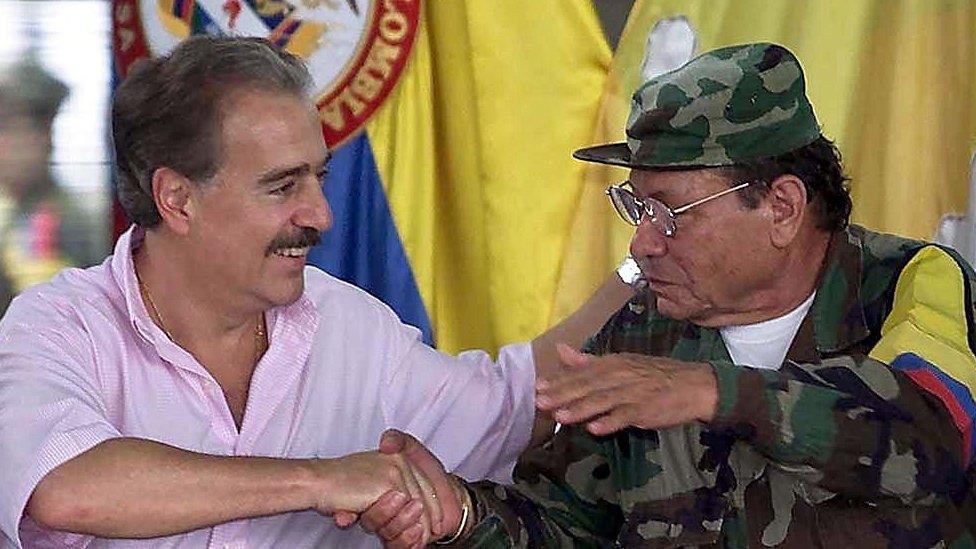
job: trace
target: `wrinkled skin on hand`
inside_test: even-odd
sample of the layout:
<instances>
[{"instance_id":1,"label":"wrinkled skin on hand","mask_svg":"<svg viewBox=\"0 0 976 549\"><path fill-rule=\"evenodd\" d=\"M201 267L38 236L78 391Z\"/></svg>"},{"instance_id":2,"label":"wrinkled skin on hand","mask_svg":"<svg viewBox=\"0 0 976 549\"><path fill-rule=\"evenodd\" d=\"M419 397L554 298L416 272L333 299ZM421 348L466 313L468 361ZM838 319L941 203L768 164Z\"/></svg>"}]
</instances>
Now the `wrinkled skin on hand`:
<instances>
[{"instance_id":1,"label":"wrinkled skin on hand","mask_svg":"<svg viewBox=\"0 0 976 549\"><path fill-rule=\"evenodd\" d=\"M605 435L630 427L645 429L661 429L696 421L710 421L715 413L718 398L717 383L711 367L708 363L685 362L668 358L625 353L596 356L582 353L560 343L558 350L561 359L567 368L558 378L540 379L537 383L537 408L552 413L555 420L564 424L586 423L586 430L595 435Z\"/></svg>"}]
</instances>

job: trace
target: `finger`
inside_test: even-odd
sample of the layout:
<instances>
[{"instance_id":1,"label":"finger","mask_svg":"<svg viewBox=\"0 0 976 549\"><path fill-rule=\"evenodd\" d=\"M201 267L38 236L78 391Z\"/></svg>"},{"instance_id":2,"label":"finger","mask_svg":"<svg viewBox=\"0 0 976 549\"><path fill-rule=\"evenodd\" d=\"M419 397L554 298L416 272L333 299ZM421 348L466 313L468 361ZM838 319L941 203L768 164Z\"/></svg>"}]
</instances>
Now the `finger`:
<instances>
[{"instance_id":1,"label":"finger","mask_svg":"<svg viewBox=\"0 0 976 549\"><path fill-rule=\"evenodd\" d=\"M615 410L614 412L597 418L591 421L586 424L586 430L595 436L605 436L632 426L632 422L627 413L621 410Z\"/></svg>"},{"instance_id":2,"label":"finger","mask_svg":"<svg viewBox=\"0 0 976 549\"><path fill-rule=\"evenodd\" d=\"M420 488L422 496L422 502L429 520L430 528L426 531L430 532L439 527L443 520L442 504L438 497L432 480L428 477L414 465L404 459L404 466L408 467L413 474L415 480Z\"/></svg>"},{"instance_id":3,"label":"finger","mask_svg":"<svg viewBox=\"0 0 976 549\"><path fill-rule=\"evenodd\" d=\"M433 528L430 533L438 537L444 535L445 530L453 531L461 516L461 505L453 486L453 480L445 471L440 461L415 439L408 435L403 435L405 441L403 453L410 464L418 470L431 484L438 503L438 509L440 510L439 521L431 524Z\"/></svg>"},{"instance_id":4,"label":"finger","mask_svg":"<svg viewBox=\"0 0 976 549\"><path fill-rule=\"evenodd\" d=\"M381 538L385 540L393 540L397 538L401 535L408 529L418 524L422 524L420 518L424 511L423 504L418 500L411 500L403 509L403 511L391 519L390 521L377 531Z\"/></svg>"},{"instance_id":5,"label":"finger","mask_svg":"<svg viewBox=\"0 0 976 549\"><path fill-rule=\"evenodd\" d=\"M638 376L632 375L627 372L608 370L598 365L593 366L580 376L568 375L557 381L553 381L548 388L537 392L536 403L538 408L545 411L551 411L565 407L574 402L597 393L613 389L633 386L647 381Z\"/></svg>"},{"instance_id":6,"label":"finger","mask_svg":"<svg viewBox=\"0 0 976 549\"><path fill-rule=\"evenodd\" d=\"M430 504L425 501L429 498L421 485L416 472L406 461L402 454L395 455L396 463L399 470L408 494L410 498L425 502L424 508L425 508L420 521L426 531L431 531L435 524L431 522L431 511Z\"/></svg>"},{"instance_id":7,"label":"finger","mask_svg":"<svg viewBox=\"0 0 976 549\"><path fill-rule=\"evenodd\" d=\"M577 351L570 346L564 343L556 343L554 346L559 363L564 367L559 369L559 374L550 374L550 377L538 378L536 382L536 390L543 390L548 388L553 378L557 379L560 378L569 371L565 367L575 368L585 366L588 362L592 355L585 354Z\"/></svg>"},{"instance_id":8,"label":"finger","mask_svg":"<svg viewBox=\"0 0 976 549\"><path fill-rule=\"evenodd\" d=\"M358 517L356 513L345 511L338 511L334 514L333 518L337 526L341 529L347 528L357 521Z\"/></svg>"},{"instance_id":9,"label":"finger","mask_svg":"<svg viewBox=\"0 0 976 549\"><path fill-rule=\"evenodd\" d=\"M407 435L395 429L387 429L381 436L379 447L379 452L387 454L394 454L403 450L403 448L407 441Z\"/></svg>"},{"instance_id":10,"label":"finger","mask_svg":"<svg viewBox=\"0 0 976 549\"><path fill-rule=\"evenodd\" d=\"M599 391L589 394L562 407L553 412L553 418L557 421L564 424L577 424L606 414L618 407L631 403L633 397L629 394L628 387L616 387L611 389ZM648 402L643 404L649 406L654 404Z\"/></svg>"},{"instance_id":11,"label":"finger","mask_svg":"<svg viewBox=\"0 0 976 549\"><path fill-rule=\"evenodd\" d=\"M389 491L382 496L372 505L363 512L360 521L361 525L366 532L373 533L378 531L401 512L411 501L407 495L399 491Z\"/></svg>"},{"instance_id":12,"label":"finger","mask_svg":"<svg viewBox=\"0 0 976 549\"><path fill-rule=\"evenodd\" d=\"M582 367L587 366L593 356L579 351L564 343L556 343L556 349L562 363L571 367Z\"/></svg>"},{"instance_id":13,"label":"finger","mask_svg":"<svg viewBox=\"0 0 976 549\"><path fill-rule=\"evenodd\" d=\"M397 436L402 443L402 450L400 455L404 456L411 466L416 468L416 472L429 482L433 489L434 498L426 498L425 503L432 499L437 499L438 505L432 507L440 510L440 515L434 515L434 519L440 521L430 524L431 529L427 533L440 537L443 531L453 532L461 516L461 506L453 486L453 480L445 471L441 462L418 441L410 435L398 432Z\"/></svg>"},{"instance_id":14,"label":"finger","mask_svg":"<svg viewBox=\"0 0 976 549\"><path fill-rule=\"evenodd\" d=\"M419 546L424 541L423 528L419 524L409 528L395 540L389 541L383 545L388 549L411 549Z\"/></svg>"}]
</instances>

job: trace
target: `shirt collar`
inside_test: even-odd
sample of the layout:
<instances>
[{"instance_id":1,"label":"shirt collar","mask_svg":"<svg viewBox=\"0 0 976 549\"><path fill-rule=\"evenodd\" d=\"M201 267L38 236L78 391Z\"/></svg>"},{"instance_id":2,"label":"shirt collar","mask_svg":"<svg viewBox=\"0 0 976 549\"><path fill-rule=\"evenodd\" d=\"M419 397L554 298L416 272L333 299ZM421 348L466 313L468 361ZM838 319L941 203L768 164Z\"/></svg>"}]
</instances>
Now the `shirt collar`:
<instances>
[{"instance_id":1,"label":"shirt collar","mask_svg":"<svg viewBox=\"0 0 976 549\"><path fill-rule=\"evenodd\" d=\"M134 252L142 245L146 231L137 225L133 225L117 239L111 262L112 275L125 300L127 316L134 330L142 337L155 346L161 357L175 363L185 363L188 353L174 342L152 321L141 294L133 260ZM265 356L278 354L280 347L292 347L292 352L304 359L308 354L312 337L317 329L319 320L316 308L304 291L299 299L293 303L266 311L266 319L270 346Z\"/></svg>"},{"instance_id":2,"label":"shirt collar","mask_svg":"<svg viewBox=\"0 0 976 549\"><path fill-rule=\"evenodd\" d=\"M165 336L162 332L151 320L139 290L139 284L136 277L133 259L133 250L141 246L145 235L143 228L133 225L118 238L115 246L111 262L111 269L112 275L125 300L127 316L134 329L147 340L155 341L155 331Z\"/></svg>"}]
</instances>

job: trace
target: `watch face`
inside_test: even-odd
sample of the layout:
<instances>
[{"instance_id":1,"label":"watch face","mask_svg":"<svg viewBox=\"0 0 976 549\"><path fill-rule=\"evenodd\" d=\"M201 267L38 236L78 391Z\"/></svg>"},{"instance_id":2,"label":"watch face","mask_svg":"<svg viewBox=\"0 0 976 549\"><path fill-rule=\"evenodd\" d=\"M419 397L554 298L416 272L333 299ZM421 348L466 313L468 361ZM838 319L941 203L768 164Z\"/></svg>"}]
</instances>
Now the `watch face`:
<instances>
[{"instance_id":1,"label":"watch face","mask_svg":"<svg viewBox=\"0 0 976 549\"><path fill-rule=\"evenodd\" d=\"M634 285L636 283L642 278L642 274L636 261L632 257L628 256L620 265L617 270L618 275L622 281L630 285Z\"/></svg>"}]
</instances>

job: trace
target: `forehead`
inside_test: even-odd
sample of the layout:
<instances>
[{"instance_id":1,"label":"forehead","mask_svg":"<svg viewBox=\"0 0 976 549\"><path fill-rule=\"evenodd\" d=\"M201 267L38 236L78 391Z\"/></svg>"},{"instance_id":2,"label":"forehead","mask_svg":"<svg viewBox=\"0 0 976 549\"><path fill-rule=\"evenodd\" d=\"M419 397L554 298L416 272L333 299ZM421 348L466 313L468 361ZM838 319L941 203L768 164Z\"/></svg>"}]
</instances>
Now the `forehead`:
<instances>
[{"instance_id":1,"label":"forehead","mask_svg":"<svg viewBox=\"0 0 976 549\"><path fill-rule=\"evenodd\" d=\"M221 146L224 160L249 165L273 165L304 162L312 162L325 156L326 148L320 125L311 102L304 98L285 93L256 90L240 90L232 93L221 105Z\"/></svg>"},{"instance_id":2,"label":"forehead","mask_svg":"<svg viewBox=\"0 0 976 549\"><path fill-rule=\"evenodd\" d=\"M677 203L687 199L696 199L705 194L720 191L727 187L728 180L719 169L708 168L691 170L641 170L635 169L631 171L629 179L639 197L654 197L666 202L672 201Z\"/></svg>"}]
</instances>

